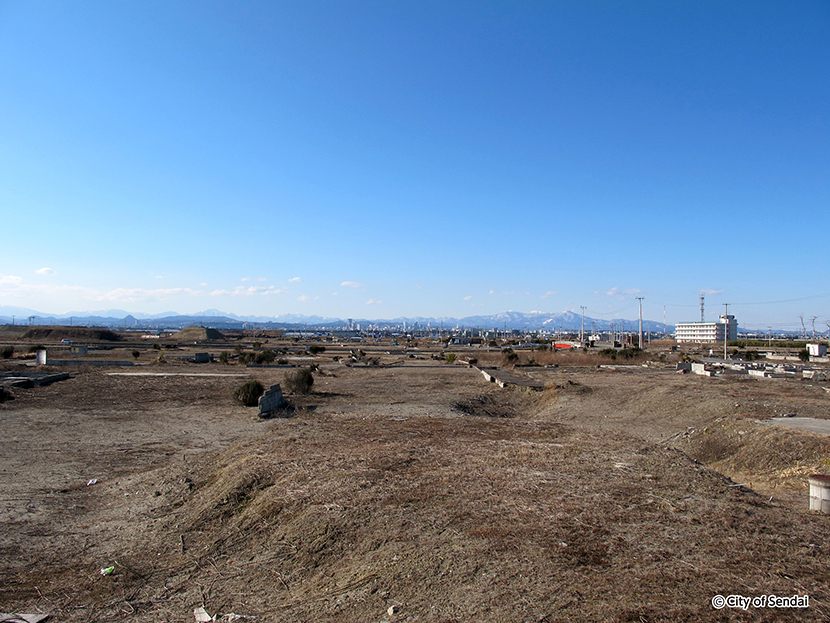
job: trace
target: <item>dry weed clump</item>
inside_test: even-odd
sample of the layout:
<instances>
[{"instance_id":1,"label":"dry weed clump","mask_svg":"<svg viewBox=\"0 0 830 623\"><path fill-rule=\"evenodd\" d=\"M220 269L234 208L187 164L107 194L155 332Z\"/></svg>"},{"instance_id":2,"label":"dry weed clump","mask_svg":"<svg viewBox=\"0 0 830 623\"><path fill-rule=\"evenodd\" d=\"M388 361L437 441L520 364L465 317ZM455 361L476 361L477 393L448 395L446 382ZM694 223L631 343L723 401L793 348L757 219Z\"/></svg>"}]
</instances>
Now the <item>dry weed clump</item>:
<instances>
[{"instance_id":1,"label":"dry weed clump","mask_svg":"<svg viewBox=\"0 0 830 623\"><path fill-rule=\"evenodd\" d=\"M314 381L312 370L309 368L301 368L286 375L284 382L285 389L290 393L301 394L310 394Z\"/></svg>"},{"instance_id":2,"label":"dry weed clump","mask_svg":"<svg viewBox=\"0 0 830 623\"><path fill-rule=\"evenodd\" d=\"M234 391L234 399L241 405L249 407L257 406L259 398L264 394L265 389L262 383L257 380L248 380Z\"/></svg>"}]
</instances>

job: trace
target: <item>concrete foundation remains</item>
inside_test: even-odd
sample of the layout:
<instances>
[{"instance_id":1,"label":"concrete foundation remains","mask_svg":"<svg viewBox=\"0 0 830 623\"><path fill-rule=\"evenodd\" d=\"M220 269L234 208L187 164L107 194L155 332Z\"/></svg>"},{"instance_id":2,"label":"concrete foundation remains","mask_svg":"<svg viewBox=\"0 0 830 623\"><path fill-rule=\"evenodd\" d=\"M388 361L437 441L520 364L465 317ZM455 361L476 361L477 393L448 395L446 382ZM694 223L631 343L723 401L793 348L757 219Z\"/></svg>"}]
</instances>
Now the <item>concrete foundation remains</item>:
<instances>
[{"instance_id":1,"label":"concrete foundation remains","mask_svg":"<svg viewBox=\"0 0 830 623\"><path fill-rule=\"evenodd\" d=\"M285 407L286 404L279 384L274 384L259 398L258 404L259 408L259 417L264 418L270 417L276 411Z\"/></svg>"},{"instance_id":2,"label":"concrete foundation remains","mask_svg":"<svg viewBox=\"0 0 830 623\"><path fill-rule=\"evenodd\" d=\"M701 363L691 363L691 369L694 374L705 376L714 376L714 372L707 368L705 364Z\"/></svg>"},{"instance_id":3,"label":"concrete foundation remains","mask_svg":"<svg viewBox=\"0 0 830 623\"><path fill-rule=\"evenodd\" d=\"M824 514L830 514L830 476L821 474L816 474L808 477L809 489L810 490L809 507L811 511L818 511Z\"/></svg>"}]
</instances>

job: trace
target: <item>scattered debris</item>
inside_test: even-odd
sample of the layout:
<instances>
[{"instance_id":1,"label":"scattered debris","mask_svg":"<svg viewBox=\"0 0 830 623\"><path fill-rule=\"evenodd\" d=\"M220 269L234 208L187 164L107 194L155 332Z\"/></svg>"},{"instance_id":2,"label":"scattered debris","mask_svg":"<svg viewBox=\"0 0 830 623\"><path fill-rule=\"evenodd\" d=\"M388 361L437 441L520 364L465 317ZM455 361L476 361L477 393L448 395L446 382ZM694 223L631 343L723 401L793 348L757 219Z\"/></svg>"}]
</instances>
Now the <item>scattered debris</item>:
<instances>
[{"instance_id":1,"label":"scattered debris","mask_svg":"<svg viewBox=\"0 0 830 623\"><path fill-rule=\"evenodd\" d=\"M8 613L0 613L0 623L39 623L49 618L50 614L30 614Z\"/></svg>"},{"instance_id":2,"label":"scattered debris","mask_svg":"<svg viewBox=\"0 0 830 623\"><path fill-rule=\"evenodd\" d=\"M103 576L107 576L112 575L115 569L115 566L110 566L105 568L101 568L100 573Z\"/></svg>"},{"instance_id":3,"label":"scattered debris","mask_svg":"<svg viewBox=\"0 0 830 623\"><path fill-rule=\"evenodd\" d=\"M205 623L217 620L216 619L207 614L207 613L203 607L195 608L193 612L196 623Z\"/></svg>"},{"instance_id":4,"label":"scattered debris","mask_svg":"<svg viewBox=\"0 0 830 623\"><path fill-rule=\"evenodd\" d=\"M87 486L91 486L96 484L98 483L98 479L94 478L92 479L91 479L87 482Z\"/></svg>"}]
</instances>

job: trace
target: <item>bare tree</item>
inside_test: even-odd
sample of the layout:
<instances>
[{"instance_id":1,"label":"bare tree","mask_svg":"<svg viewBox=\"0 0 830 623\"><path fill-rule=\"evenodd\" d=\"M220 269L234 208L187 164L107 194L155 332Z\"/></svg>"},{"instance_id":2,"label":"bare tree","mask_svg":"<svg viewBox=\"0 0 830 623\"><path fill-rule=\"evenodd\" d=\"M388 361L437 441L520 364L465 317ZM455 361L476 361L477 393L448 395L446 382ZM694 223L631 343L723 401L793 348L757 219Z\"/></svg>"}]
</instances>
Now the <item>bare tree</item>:
<instances>
[{"instance_id":1,"label":"bare tree","mask_svg":"<svg viewBox=\"0 0 830 623\"><path fill-rule=\"evenodd\" d=\"M806 328L804 324L804 316L803 314L799 314L799 318L801 323L802 329L802 336L806 339L807 335Z\"/></svg>"}]
</instances>

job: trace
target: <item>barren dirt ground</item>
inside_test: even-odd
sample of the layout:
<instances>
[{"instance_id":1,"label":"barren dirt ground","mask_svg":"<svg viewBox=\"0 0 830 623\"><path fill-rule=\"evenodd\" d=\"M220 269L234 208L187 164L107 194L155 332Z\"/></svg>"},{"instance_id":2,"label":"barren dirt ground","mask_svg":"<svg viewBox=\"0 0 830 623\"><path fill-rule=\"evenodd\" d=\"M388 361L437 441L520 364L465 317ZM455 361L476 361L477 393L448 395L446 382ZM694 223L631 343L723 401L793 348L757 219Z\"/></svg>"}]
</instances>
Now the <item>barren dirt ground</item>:
<instances>
[{"instance_id":1,"label":"barren dirt ground","mask_svg":"<svg viewBox=\"0 0 830 623\"><path fill-rule=\"evenodd\" d=\"M472 368L429 361L409 361L394 367L323 366L311 395L292 397L295 409L290 418L258 421L255 410L232 403L239 377L111 376L112 369L81 369L72 379L44 387L15 390L15 398L0 406L0 612L48 612L55 621L194 621L193 608L202 607L218 620L370 622L425 621L821 621L830 619L829 517L808 513L805 474L829 470L830 443L823 435L771 426L762 420L786 413L827 418L828 394L823 388L789 380L711 379L647 369L522 369L518 372L546 381L542 393L497 388ZM712 597L716 595L810 595L809 608L712 608ZM287 369L213 365L158 365L153 371L247 373L267 385L284 380Z\"/></svg>"}]
</instances>

